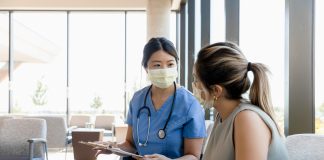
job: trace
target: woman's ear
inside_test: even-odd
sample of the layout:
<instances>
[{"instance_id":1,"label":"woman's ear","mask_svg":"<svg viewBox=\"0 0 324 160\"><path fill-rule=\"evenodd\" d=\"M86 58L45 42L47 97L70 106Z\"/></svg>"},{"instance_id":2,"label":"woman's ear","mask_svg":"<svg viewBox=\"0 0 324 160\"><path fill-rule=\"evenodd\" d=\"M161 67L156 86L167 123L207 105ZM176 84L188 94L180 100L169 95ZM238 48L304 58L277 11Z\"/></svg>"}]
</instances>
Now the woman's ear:
<instances>
[{"instance_id":1,"label":"woman's ear","mask_svg":"<svg viewBox=\"0 0 324 160\"><path fill-rule=\"evenodd\" d=\"M220 97L222 95L223 91L223 87L219 85L214 85L213 90L215 98L216 97Z\"/></svg>"}]
</instances>

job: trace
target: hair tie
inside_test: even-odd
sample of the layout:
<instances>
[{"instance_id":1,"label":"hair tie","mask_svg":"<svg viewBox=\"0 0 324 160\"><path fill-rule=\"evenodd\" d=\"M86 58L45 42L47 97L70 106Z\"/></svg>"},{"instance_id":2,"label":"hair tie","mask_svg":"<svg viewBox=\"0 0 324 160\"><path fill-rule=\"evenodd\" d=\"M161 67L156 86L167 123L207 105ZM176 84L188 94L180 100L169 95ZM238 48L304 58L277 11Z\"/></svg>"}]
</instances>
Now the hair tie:
<instances>
[{"instance_id":1,"label":"hair tie","mask_svg":"<svg viewBox=\"0 0 324 160\"><path fill-rule=\"evenodd\" d=\"M247 69L247 71L251 71L251 62L248 62Z\"/></svg>"}]
</instances>

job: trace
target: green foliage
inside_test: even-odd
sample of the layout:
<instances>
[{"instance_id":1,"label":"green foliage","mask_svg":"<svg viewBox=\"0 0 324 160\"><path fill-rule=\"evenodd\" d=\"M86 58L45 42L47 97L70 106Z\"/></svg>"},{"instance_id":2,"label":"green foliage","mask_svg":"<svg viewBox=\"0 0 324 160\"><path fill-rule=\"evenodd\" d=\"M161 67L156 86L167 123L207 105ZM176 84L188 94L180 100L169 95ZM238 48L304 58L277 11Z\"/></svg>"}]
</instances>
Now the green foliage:
<instances>
[{"instance_id":1,"label":"green foliage","mask_svg":"<svg viewBox=\"0 0 324 160\"><path fill-rule=\"evenodd\" d=\"M319 111L323 114L324 114L324 103L319 107Z\"/></svg>"},{"instance_id":2,"label":"green foliage","mask_svg":"<svg viewBox=\"0 0 324 160\"><path fill-rule=\"evenodd\" d=\"M35 90L33 95L32 98L33 104L36 106L42 106L46 104L47 104L46 96L47 90L48 89L47 86L40 81L37 81L36 90Z\"/></svg>"},{"instance_id":3,"label":"green foliage","mask_svg":"<svg viewBox=\"0 0 324 160\"><path fill-rule=\"evenodd\" d=\"M22 109L19 105L17 100L14 104L12 113L21 113L22 111Z\"/></svg>"},{"instance_id":4,"label":"green foliage","mask_svg":"<svg viewBox=\"0 0 324 160\"><path fill-rule=\"evenodd\" d=\"M95 96L93 99L93 100L90 106L91 108L98 109L103 105L103 103L100 96Z\"/></svg>"}]
</instances>

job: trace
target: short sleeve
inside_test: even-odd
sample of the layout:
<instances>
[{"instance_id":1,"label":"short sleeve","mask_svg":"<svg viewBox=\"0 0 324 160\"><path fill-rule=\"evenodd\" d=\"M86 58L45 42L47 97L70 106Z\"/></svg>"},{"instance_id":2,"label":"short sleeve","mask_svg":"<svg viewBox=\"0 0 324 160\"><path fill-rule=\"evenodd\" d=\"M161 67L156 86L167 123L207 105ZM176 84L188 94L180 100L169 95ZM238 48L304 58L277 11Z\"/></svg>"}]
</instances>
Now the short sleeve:
<instances>
[{"instance_id":1,"label":"short sleeve","mask_svg":"<svg viewBox=\"0 0 324 160\"><path fill-rule=\"evenodd\" d=\"M190 108L187 115L187 121L184 125L184 129L183 136L185 138L202 138L206 137L205 118L204 114L205 114L203 109L197 100L195 100L190 107Z\"/></svg>"},{"instance_id":2,"label":"short sleeve","mask_svg":"<svg viewBox=\"0 0 324 160\"><path fill-rule=\"evenodd\" d=\"M133 111L132 107L133 109L132 104L132 102L130 102L129 108L127 116L126 122L129 126L133 126L132 120L133 118L132 119L133 114L132 110Z\"/></svg>"}]
</instances>

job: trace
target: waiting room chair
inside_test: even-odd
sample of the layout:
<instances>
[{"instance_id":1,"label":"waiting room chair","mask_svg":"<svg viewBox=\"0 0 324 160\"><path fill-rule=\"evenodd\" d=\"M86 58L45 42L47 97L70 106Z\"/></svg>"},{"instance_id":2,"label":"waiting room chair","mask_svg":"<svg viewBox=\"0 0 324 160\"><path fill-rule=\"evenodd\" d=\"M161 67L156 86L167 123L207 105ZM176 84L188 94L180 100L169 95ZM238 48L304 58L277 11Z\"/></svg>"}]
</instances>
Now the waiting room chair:
<instances>
[{"instance_id":1,"label":"waiting room chair","mask_svg":"<svg viewBox=\"0 0 324 160\"><path fill-rule=\"evenodd\" d=\"M291 160L323 160L324 158L324 135L310 134L297 134L293 135L287 136L286 141L286 145L288 150L289 158Z\"/></svg>"},{"instance_id":2,"label":"waiting room chair","mask_svg":"<svg viewBox=\"0 0 324 160\"><path fill-rule=\"evenodd\" d=\"M97 115L95 121L95 128L102 128L106 130L112 130L114 122L115 122L115 117L114 115L106 114L104 115Z\"/></svg>"},{"instance_id":3,"label":"waiting room chair","mask_svg":"<svg viewBox=\"0 0 324 160\"><path fill-rule=\"evenodd\" d=\"M70 127L74 127L74 126L78 128L85 128L85 124L90 122L91 120L91 116L89 115L71 115L70 122L69 120L69 125Z\"/></svg>"},{"instance_id":4,"label":"waiting room chair","mask_svg":"<svg viewBox=\"0 0 324 160\"><path fill-rule=\"evenodd\" d=\"M64 115L49 115L47 116L28 116L28 118L38 118L46 120L47 128L47 142L48 148L56 148L60 149L61 148L65 148L65 158L67 154L67 149L68 145L72 143L72 136L70 135L73 128L67 128L67 123L65 118Z\"/></svg>"},{"instance_id":5,"label":"waiting room chair","mask_svg":"<svg viewBox=\"0 0 324 160\"><path fill-rule=\"evenodd\" d=\"M6 115L0 115L0 130L1 128L1 127L3 120L8 119L12 119L13 117L14 116Z\"/></svg>"},{"instance_id":6,"label":"waiting room chair","mask_svg":"<svg viewBox=\"0 0 324 160\"><path fill-rule=\"evenodd\" d=\"M20 119L5 119L1 127L0 134L0 160L36 160L34 159L42 160L46 155L46 159L48 159L46 140L46 133L47 129L45 120L41 119L35 119L29 118L31 119L18 118Z\"/></svg>"}]
</instances>

